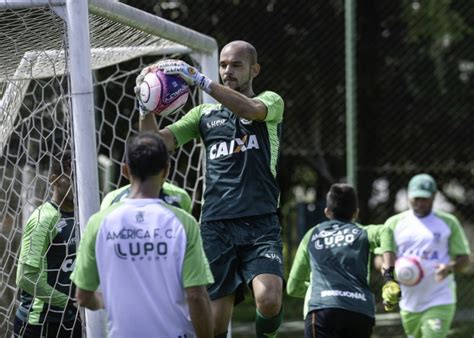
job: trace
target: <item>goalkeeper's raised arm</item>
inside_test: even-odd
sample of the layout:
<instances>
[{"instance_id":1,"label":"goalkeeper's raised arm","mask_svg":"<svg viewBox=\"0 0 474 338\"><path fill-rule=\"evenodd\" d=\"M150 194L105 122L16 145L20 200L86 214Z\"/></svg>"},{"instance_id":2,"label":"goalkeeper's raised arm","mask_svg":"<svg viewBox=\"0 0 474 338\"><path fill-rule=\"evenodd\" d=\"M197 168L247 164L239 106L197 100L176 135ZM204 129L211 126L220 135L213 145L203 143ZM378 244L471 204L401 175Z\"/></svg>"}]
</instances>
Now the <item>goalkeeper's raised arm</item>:
<instances>
[{"instance_id":1,"label":"goalkeeper's raised arm","mask_svg":"<svg viewBox=\"0 0 474 338\"><path fill-rule=\"evenodd\" d=\"M233 41L224 46L220 52L219 69L221 84L208 78L197 69L179 60L165 60L156 64L164 73L178 75L190 85L195 86L217 100L216 104L199 104L176 122L159 131L156 122L156 116L141 110L140 130L159 132L170 151L194 139L200 139L205 148L206 166L204 201L201 219L201 231L205 252L211 263L211 267L216 283L208 288L214 315L215 337L225 337L232 314L234 306L243 300L246 287L252 288L256 306L256 337L275 337L282 320L283 257L279 218L277 214L280 191L276 180L284 106L283 99L277 93L268 90L257 94L253 89L253 82L260 72L256 49L250 43L243 41ZM148 68L137 79L137 95L141 86L140 82Z\"/></svg>"}]
</instances>

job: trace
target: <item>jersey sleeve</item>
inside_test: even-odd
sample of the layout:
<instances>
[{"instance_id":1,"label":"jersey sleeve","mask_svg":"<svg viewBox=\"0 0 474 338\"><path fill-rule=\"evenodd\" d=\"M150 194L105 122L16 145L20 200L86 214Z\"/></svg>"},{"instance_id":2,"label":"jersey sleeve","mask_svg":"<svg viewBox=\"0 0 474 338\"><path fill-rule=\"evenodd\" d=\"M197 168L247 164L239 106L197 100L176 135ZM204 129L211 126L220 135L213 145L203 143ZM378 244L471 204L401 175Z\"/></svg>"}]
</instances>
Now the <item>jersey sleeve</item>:
<instances>
[{"instance_id":1,"label":"jersey sleeve","mask_svg":"<svg viewBox=\"0 0 474 338\"><path fill-rule=\"evenodd\" d=\"M367 233L370 246L370 250L376 254L382 254L387 251L396 252L396 246L393 234L393 230L389 227L381 224L379 225L369 225L364 227Z\"/></svg>"},{"instance_id":2,"label":"jersey sleeve","mask_svg":"<svg viewBox=\"0 0 474 338\"><path fill-rule=\"evenodd\" d=\"M199 128L199 124L202 110L207 106L205 105L200 105L188 111L189 112L176 122L172 124L167 127L171 132L174 136L177 142L177 147L181 146L185 144L191 140L200 136Z\"/></svg>"},{"instance_id":3,"label":"jersey sleeve","mask_svg":"<svg viewBox=\"0 0 474 338\"><path fill-rule=\"evenodd\" d=\"M300 243L292 266L290 272L287 284L287 291L288 295L295 297L304 298L307 290L310 283L310 279L311 271L310 260L308 250L308 244L314 229L314 227L307 232Z\"/></svg>"},{"instance_id":4,"label":"jersey sleeve","mask_svg":"<svg viewBox=\"0 0 474 338\"><path fill-rule=\"evenodd\" d=\"M106 209L114 203L121 199L125 197L128 193L127 189L131 188L129 183L128 185L122 187L114 190L108 193L103 199L100 206L100 211L102 211Z\"/></svg>"},{"instance_id":5,"label":"jersey sleeve","mask_svg":"<svg viewBox=\"0 0 474 338\"><path fill-rule=\"evenodd\" d=\"M462 255L470 255L470 250L469 243L462 227L459 221L455 216L451 214L444 213L438 212L438 216L442 218L448 225L450 227L451 233L449 240L449 253L452 258Z\"/></svg>"},{"instance_id":6,"label":"jersey sleeve","mask_svg":"<svg viewBox=\"0 0 474 338\"><path fill-rule=\"evenodd\" d=\"M186 234L186 251L184 259L182 275L184 288L187 288L195 286L206 286L215 282L210 269L208 261L204 251L198 224L194 218L189 214L177 208L173 208L172 210L184 226Z\"/></svg>"},{"instance_id":7,"label":"jersey sleeve","mask_svg":"<svg viewBox=\"0 0 474 338\"><path fill-rule=\"evenodd\" d=\"M191 214L192 212L192 201L190 196L183 188L182 199L180 204L181 206L181 208Z\"/></svg>"},{"instance_id":8,"label":"jersey sleeve","mask_svg":"<svg viewBox=\"0 0 474 338\"><path fill-rule=\"evenodd\" d=\"M24 227L24 231L21 244L20 263L28 265L35 268L41 268L42 266L46 251L49 247L52 240L57 233L55 226L59 217L57 210L53 208L49 208L47 203L36 209L28 219Z\"/></svg>"},{"instance_id":9,"label":"jersey sleeve","mask_svg":"<svg viewBox=\"0 0 474 338\"><path fill-rule=\"evenodd\" d=\"M98 287L100 283L98 270L95 252L95 248L97 236L104 213L100 212L93 215L89 220L79 245L79 249L77 254L76 265L70 279L80 288L89 291L95 291Z\"/></svg>"},{"instance_id":10,"label":"jersey sleeve","mask_svg":"<svg viewBox=\"0 0 474 338\"><path fill-rule=\"evenodd\" d=\"M190 196L186 190L171 183L167 182L165 182L162 188L163 192L168 195L179 195L180 199L178 203L180 207L184 210L189 213L192 213L192 200Z\"/></svg>"},{"instance_id":11,"label":"jersey sleeve","mask_svg":"<svg viewBox=\"0 0 474 338\"><path fill-rule=\"evenodd\" d=\"M283 117L284 105L283 99L277 94L270 91L266 91L254 98L263 103L267 108L267 114L265 118L265 122L274 122L278 123L282 121Z\"/></svg>"}]
</instances>

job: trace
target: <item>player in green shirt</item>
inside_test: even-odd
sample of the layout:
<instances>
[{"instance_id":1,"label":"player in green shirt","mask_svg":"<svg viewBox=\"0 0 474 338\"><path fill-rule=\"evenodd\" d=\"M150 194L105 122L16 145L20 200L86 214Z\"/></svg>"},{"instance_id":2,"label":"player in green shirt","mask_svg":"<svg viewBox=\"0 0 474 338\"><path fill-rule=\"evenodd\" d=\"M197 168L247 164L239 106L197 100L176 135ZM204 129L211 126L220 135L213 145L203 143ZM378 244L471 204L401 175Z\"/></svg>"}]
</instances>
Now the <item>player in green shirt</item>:
<instances>
[{"instance_id":1,"label":"player in green shirt","mask_svg":"<svg viewBox=\"0 0 474 338\"><path fill-rule=\"evenodd\" d=\"M324 212L330 220L319 224L309 230L300 243L290 274L286 290L290 296L305 297L304 315L305 319L305 337L319 337L356 337L361 338L370 337L375 320L375 311L374 298L368 284L371 253L377 247L382 247L385 268L383 295L386 309L391 310L398 302L400 295L399 285L394 281L393 272L395 246L391 230L385 227L377 226L363 227L353 222L358 213L357 200L354 189L349 184L333 184L327 195L327 207Z\"/></svg>"},{"instance_id":2,"label":"player in green shirt","mask_svg":"<svg viewBox=\"0 0 474 338\"><path fill-rule=\"evenodd\" d=\"M78 316L77 307L73 304L74 288L69 278L74 266L76 257L76 238L75 234L76 224L74 217L74 204L71 181L71 153L67 151L52 157L52 167L49 179L53 189L53 195L51 200L38 207L29 218L24 227L17 273L17 284L20 289L20 305L17 311L14 326L14 337L81 337L81 323Z\"/></svg>"},{"instance_id":3,"label":"player in green shirt","mask_svg":"<svg viewBox=\"0 0 474 338\"><path fill-rule=\"evenodd\" d=\"M276 214L279 202L279 189L276 178L284 104L282 98L269 90L256 95L252 86L253 80L260 72L255 48L246 41L234 41L224 46L220 53L219 68L222 85L211 80L196 69L179 60L167 60L159 62L156 66L168 74L175 74L201 89L217 100L219 104L202 104L192 109L177 122L159 131L154 115L141 110L142 116L140 123L141 130L158 131L171 151L195 138L201 138L206 152L206 167L204 201L201 218L201 232L206 253L216 282L209 289L213 310L216 337L225 337L235 304L242 300L246 284L253 291L256 307L256 337L274 337L283 319L282 303L283 267L281 228ZM138 92L143 77L151 68L147 68L137 79Z\"/></svg>"}]
</instances>

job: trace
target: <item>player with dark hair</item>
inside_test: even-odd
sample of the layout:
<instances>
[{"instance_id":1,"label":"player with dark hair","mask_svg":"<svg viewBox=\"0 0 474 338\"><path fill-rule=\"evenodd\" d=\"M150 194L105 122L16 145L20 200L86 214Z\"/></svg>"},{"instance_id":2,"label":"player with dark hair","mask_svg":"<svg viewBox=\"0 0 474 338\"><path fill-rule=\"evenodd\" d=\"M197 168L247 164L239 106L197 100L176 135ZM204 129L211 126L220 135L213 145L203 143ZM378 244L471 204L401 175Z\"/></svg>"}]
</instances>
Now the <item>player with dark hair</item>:
<instances>
[{"instance_id":1,"label":"player with dark hair","mask_svg":"<svg viewBox=\"0 0 474 338\"><path fill-rule=\"evenodd\" d=\"M305 297L304 313L305 319L305 337L316 337L359 338L370 337L375 323L375 314L374 297L368 285L370 253L378 246L382 248L386 272L384 276L385 282L383 293L386 310L392 310L400 298L400 289L393 276L393 268L395 257L395 247L390 229L379 226L369 226L363 227L353 222L358 214L358 204L354 189L349 184L333 184L327 195L327 205L325 213L329 220L315 226L306 233L299 246L290 274L286 290L290 296Z\"/></svg>"},{"instance_id":2,"label":"player with dark hair","mask_svg":"<svg viewBox=\"0 0 474 338\"><path fill-rule=\"evenodd\" d=\"M127 198L92 216L89 221L80 244L77 262L72 278L77 287L76 293L79 304L93 310L105 307L109 320L109 333L111 337L212 337L212 319L209 297L205 287L214 281L203 249L198 225L193 217L181 209L169 205L159 199L159 192L169 172L169 156L165 144L158 135L150 133L143 133L128 140L126 147L126 164L131 182L131 191ZM100 284L102 294L95 292Z\"/></svg>"},{"instance_id":3,"label":"player with dark hair","mask_svg":"<svg viewBox=\"0 0 474 338\"><path fill-rule=\"evenodd\" d=\"M66 151L52 156L52 161L49 181L53 188L53 194L51 199L40 206L32 213L24 227L17 273L17 284L20 289L20 305L17 311L14 326L14 337L81 337L81 323L78 316L78 312L73 300L74 287L69 279L76 259L76 223L74 217L74 204L71 163L71 151Z\"/></svg>"},{"instance_id":4,"label":"player with dark hair","mask_svg":"<svg viewBox=\"0 0 474 338\"><path fill-rule=\"evenodd\" d=\"M206 168L204 201L201 218L201 230L204 246L216 283L208 287L212 303L216 337L226 337L234 306L242 301L246 284L253 291L256 307L256 337L270 337L275 336L283 317L282 303L283 267L281 229L277 215L279 199L279 189L276 178L284 104L282 98L274 92L266 91L256 95L253 89L253 81L260 71L255 48L246 41L234 41L224 46L220 53L219 68L222 85L213 81L193 67L179 60L166 60L144 70L137 80L136 90L139 98L140 85L145 74L155 67L162 69L166 74L175 74L201 89L217 100L219 104L202 104L192 109L177 122L159 131L170 151L196 138L202 139L206 152ZM158 131L155 116L142 109L141 130Z\"/></svg>"},{"instance_id":5,"label":"player with dark hair","mask_svg":"<svg viewBox=\"0 0 474 338\"><path fill-rule=\"evenodd\" d=\"M454 278L454 272L462 272L468 268L470 251L469 244L459 221L454 215L437 210L433 210L434 199L437 192L437 186L433 177L427 174L417 174L408 183L408 198L411 209L391 217L386 221L385 226L392 230L398 257L408 256L417 257L424 271L424 275L419 284L412 286L402 286L403 297L400 303L400 312L405 332L409 337L438 338L447 337L456 309L456 284Z\"/></svg>"}]
</instances>

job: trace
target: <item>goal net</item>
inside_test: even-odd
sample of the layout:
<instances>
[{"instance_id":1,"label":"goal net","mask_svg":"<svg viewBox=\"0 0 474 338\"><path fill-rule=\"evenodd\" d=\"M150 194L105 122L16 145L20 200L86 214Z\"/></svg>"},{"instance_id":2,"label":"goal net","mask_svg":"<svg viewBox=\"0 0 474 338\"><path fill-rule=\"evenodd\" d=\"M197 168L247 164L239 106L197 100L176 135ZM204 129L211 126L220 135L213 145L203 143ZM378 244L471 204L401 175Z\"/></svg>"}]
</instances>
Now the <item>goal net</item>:
<instances>
[{"instance_id":1,"label":"goal net","mask_svg":"<svg viewBox=\"0 0 474 338\"><path fill-rule=\"evenodd\" d=\"M71 148L74 157L75 148L73 130L74 123L70 91L70 60L81 55L69 55L65 3L57 1L9 1L0 1L0 147L0 336L11 336L14 318L19 302L15 279L23 228L32 211L51 197L51 187L48 181L53 155ZM206 64L215 65L216 69L207 69L207 73L216 74L217 62L212 62L216 54L213 40L200 34L116 2L94 0L89 5L90 52L92 67L96 148L98 168L93 174L99 176L99 188L100 200L107 193L128 183L120 171L126 139L138 132L138 112L133 91L136 76L145 66L162 58L178 57L198 67L205 68ZM194 215L199 215L202 186L201 145L196 141L185 146L173 155L169 181L185 189L192 197ZM200 92L194 91L182 112L171 116L157 119L160 128L172 123L191 107L203 101ZM76 170L82 163L75 163Z\"/></svg>"}]
</instances>

